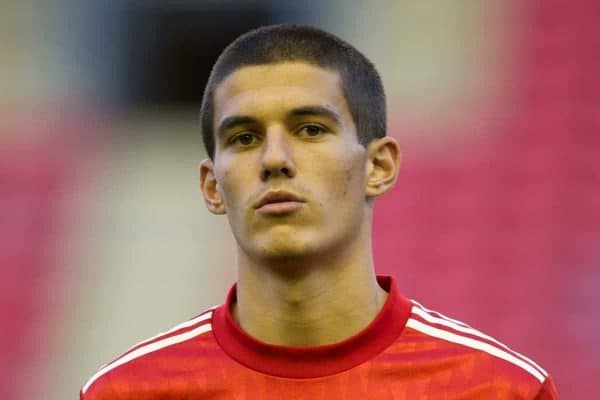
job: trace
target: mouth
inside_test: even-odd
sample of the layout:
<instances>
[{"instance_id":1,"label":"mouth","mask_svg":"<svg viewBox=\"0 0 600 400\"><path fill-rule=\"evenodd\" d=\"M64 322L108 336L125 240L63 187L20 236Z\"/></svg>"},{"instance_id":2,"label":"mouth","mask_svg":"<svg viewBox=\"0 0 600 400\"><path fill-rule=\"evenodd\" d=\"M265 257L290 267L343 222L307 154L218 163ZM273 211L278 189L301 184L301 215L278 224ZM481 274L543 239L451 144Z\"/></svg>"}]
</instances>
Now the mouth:
<instances>
[{"instance_id":1,"label":"mouth","mask_svg":"<svg viewBox=\"0 0 600 400\"><path fill-rule=\"evenodd\" d=\"M306 201L293 193L279 190L270 190L261 197L254 207L259 213L267 215L279 215L293 212L301 208Z\"/></svg>"}]
</instances>

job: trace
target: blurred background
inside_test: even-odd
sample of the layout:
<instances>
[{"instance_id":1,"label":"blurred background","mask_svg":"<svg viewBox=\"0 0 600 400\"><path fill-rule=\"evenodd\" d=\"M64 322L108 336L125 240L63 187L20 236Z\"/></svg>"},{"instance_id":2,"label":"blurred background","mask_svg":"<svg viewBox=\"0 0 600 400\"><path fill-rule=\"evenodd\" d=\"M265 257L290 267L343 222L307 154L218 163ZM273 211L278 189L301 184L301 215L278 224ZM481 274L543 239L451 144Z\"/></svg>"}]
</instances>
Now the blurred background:
<instances>
[{"instance_id":1,"label":"blurred background","mask_svg":"<svg viewBox=\"0 0 600 400\"><path fill-rule=\"evenodd\" d=\"M600 45L600 4L592 0L431 1L292 1L0 0L0 80L2 89L0 123L0 399L77 399L79 387L104 363L136 343L221 302L236 276L233 242L225 219L207 213L198 186L198 164L204 157L197 115L207 75L220 50L240 33L263 24L297 21L326 29L351 42L375 62L382 75L389 99L389 133L399 139L405 157L396 189L377 202L374 245L378 272L395 276L403 293L484 331L535 359L554 376L561 398L592 398L600 375Z\"/></svg>"}]
</instances>

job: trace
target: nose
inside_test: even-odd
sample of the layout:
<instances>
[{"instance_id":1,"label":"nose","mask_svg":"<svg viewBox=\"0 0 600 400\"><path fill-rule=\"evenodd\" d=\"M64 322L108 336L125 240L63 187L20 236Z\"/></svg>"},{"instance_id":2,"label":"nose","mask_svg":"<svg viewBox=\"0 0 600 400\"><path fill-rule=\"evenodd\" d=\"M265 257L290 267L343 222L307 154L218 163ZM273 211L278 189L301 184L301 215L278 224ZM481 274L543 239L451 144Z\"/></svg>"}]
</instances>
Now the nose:
<instances>
[{"instance_id":1,"label":"nose","mask_svg":"<svg viewBox=\"0 0 600 400\"><path fill-rule=\"evenodd\" d=\"M265 140L263 150L261 157L261 180L266 181L272 178L281 177L293 178L296 174L296 169L290 149L286 139L286 134L283 129L271 129L265 136Z\"/></svg>"}]
</instances>

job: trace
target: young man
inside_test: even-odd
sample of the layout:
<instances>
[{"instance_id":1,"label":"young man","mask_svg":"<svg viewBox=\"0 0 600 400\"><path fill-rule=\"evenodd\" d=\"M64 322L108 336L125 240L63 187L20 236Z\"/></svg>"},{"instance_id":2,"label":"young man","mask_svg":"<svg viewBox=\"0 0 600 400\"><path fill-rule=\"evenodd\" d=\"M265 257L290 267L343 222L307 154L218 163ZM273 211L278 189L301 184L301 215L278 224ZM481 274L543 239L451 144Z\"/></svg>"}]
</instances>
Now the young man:
<instances>
[{"instance_id":1,"label":"young man","mask_svg":"<svg viewBox=\"0 0 600 400\"><path fill-rule=\"evenodd\" d=\"M226 214L237 243L239 281L231 289L224 304L135 346L99 370L81 389L82 400L172 399L556 399L552 378L533 361L469 326L428 309L400 294L393 277L375 276L371 248L371 222L375 198L389 190L395 183L401 158L396 140L386 135L385 98L381 81L373 65L356 49L332 35L316 29L294 25L265 27L245 34L227 47L214 66L205 93L201 113L203 138L209 157L200 166L200 184L208 209L215 214Z\"/></svg>"}]
</instances>

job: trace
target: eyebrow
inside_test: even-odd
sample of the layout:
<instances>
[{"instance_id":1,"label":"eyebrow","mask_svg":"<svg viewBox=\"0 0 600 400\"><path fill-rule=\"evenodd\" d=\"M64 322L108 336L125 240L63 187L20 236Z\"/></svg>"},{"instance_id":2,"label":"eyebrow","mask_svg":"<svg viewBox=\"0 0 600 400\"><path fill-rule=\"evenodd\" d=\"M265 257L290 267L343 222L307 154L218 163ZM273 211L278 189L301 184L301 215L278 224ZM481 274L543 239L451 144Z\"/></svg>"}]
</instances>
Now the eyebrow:
<instances>
[{"instance_id":1,"label":"eyebrow","mask_svg":"<svg viewBox=\"0 0 600 400\"><path fill-rule=\"evenodd\" d=\"M302 107L294 108L288 113L288 117L315 116L319 116L328 118L339 124L341 123L341 118L338 113L325 107L319 106L304 106ZM224 132L236 126L242 125L259 124L259 122L255 117L240 115L236 115L225 118L221 121L216 131L218 136Z\"/></svg>"},{"instance_id":2,"label":"eyebrow","mask_svg":"<svg viewBox=\"0 0 600 400\"><path fill-rule=\"evenodd\" d=\"M222 120L219 125L217 129L217 134L219 135L227 130L239 125L258 124L258 119L248 116L239 116L234 116L228 117Z\"/></svg>"},{"instance_id":3,"label":"eyebrow","mask_svg":"<svg viewBox=\"0 0 600 400\"><path fill-rule=\"evenodd\" d=\"M304 116L319 116L328 118L339 124L341 123L341 118L338 113L325 107L319 106L305 106L293 109L288 114L293 117Z\"/></svg>"}]
</instances>

